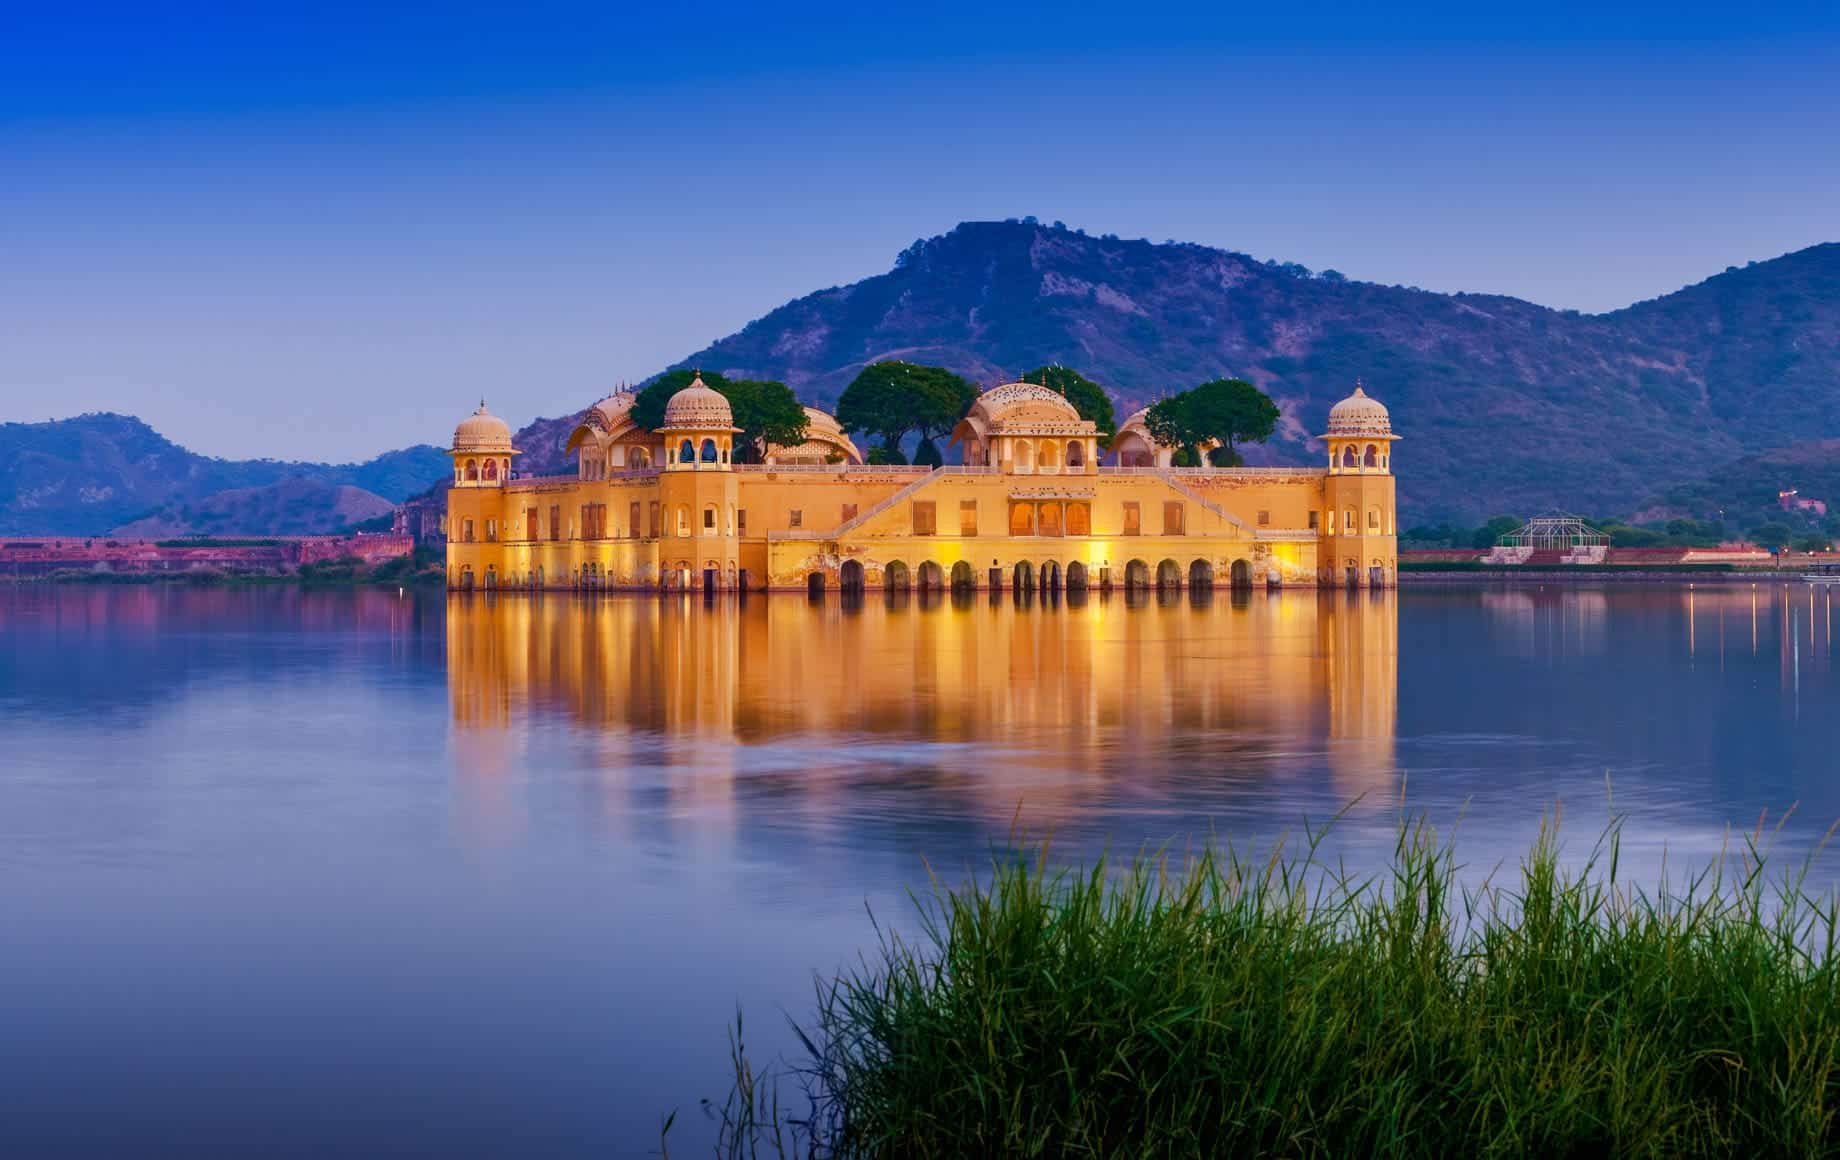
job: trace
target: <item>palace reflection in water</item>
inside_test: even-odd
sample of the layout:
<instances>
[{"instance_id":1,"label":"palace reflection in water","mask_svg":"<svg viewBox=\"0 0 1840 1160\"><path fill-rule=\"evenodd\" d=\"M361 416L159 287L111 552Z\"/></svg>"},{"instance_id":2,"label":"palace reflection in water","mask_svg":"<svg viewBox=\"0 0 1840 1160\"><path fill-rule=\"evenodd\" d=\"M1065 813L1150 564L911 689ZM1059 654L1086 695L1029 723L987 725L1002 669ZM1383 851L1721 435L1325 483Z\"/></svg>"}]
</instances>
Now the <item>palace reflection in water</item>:
<instances>
[{"instance_id":1,"label":"palace reflection in water","mask_svg":"<svg viewBox=\"0 0 1840 1160\"><path fill-rule=\"evenodd\" d=\"M1337 794L1384 800L1393 787L1397 680L1397 605L1391 594L1327 592L1018 602L1013 596L810 602L800 599L454 597L448 605L448 673L461 767L485 775L523 759L505 742L508 729L560 712L604 737L604 762L678 766L688 775L668 789L711 803L746 766L750 747L806 741L831 749L868 746L972 799L985 816L1009 817L1021 803L1029 821L1054 821L1123 792L1144 793L1169 777L1231 772L1282 751L1321 748Z\"/></svg>"}]
</instances>

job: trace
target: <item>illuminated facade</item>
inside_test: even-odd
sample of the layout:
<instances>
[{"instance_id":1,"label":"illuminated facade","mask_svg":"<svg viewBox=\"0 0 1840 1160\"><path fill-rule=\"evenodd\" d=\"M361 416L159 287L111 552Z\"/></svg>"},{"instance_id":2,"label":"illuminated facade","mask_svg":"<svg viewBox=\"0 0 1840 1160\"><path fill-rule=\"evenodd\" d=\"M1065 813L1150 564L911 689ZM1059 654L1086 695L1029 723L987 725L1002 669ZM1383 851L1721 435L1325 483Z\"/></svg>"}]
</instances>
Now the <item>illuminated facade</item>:
<instances>
[{"instance_id":1,"label":"illuminated facade","mask_svg":"<svg viewBox=\"0 0 1840 1160\"><path fill-rule=\"evenodd\" d=\"M727 400L698 379L670 399L661 428L642 430L629 417L635 396L621 392L594 405L567 442L578 469L568 477L516 478L510 428L482 407L455 430L447 525L449 585L456 589L917 590L1023 588L1042 590L1281 586L1392 587L1396 575L1395 498L1389 413L1359 387L1331 410L1325 441L1329 464L1320 468L1176 468L1172 448L1155 443L1139 412L1124 423L1104 464L1098 431L1059 394L1035 383L1006 383L983 393L952 434L964 465L937 468L869 466L832 417L808 408L807 438L796 448L767 447L761 464L735 464L735 429Z\"/></svg>"}]
</instances>

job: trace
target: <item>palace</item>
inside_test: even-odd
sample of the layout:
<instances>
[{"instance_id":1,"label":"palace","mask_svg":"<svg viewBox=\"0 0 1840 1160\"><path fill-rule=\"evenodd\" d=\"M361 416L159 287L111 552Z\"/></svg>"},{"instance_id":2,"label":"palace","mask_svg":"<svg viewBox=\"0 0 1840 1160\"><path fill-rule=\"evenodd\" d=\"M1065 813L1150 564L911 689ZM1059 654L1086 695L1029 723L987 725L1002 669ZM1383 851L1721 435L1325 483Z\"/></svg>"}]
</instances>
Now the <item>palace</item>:
<instances>
[{"instance_id":1,"label":"palace","mask_svg":"<svg viewBox=\"0 0 1840 1160\"><path fill-rule=\"evenodd\" d=\"M454 432L446 530L449 585L455 589L825 590L1006 588L1067 590L1225 585L1391 587L1396 578L1395 497L1389 412L1360 388L1330 410L1325 436L1328 463L1318 468L1180 468L1148 432L1142 410L1128 418L1102 453L1099 432L1061 394L1041 385L1012 381L983 392L952 434L964 465L933 468L870 466L833 417L809 407L806 439L796 447L765 447L759 464L739 464L729 402L699 378L668 400L662 427L644 431L629 418L635 395L621 392L595 403L566 443L579 466L572 476L519 477L509 426L480 406Z\"/></svg>"}]
</instances>

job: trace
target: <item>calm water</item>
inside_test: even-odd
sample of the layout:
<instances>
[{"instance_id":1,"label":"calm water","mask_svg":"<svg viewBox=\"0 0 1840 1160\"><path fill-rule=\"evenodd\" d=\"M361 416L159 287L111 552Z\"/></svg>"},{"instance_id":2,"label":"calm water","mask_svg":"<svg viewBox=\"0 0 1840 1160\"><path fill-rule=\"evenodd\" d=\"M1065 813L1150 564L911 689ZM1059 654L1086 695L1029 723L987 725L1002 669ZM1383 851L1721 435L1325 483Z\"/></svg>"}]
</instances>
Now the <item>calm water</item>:
<instances>
[{"instance_id":1,"label":"calm water","mask_svg":"<svg viewBox=\"0 0 1840 1160\"><path fill-rule=\"evenodd\" d=\"M346 593L62 588L0 589L0 1149L12 1155L646 1155L665 1111L681 1109L675 1154L700 1154L698 1096L723 1094L724 1027L739 1002L768 1044L781 1043L779 1011L807 1012L813 970L848 962L870 939L864 904L898 919L925 860L951 874L975 862L1018 823L1071 855L1221 835L1258 843L1355 801L1334 839L1338 853L1370 863L1388 847L1399 801L1460 824L1460 848L1481 864L1518 854L1558 798L1580 854L1605 816L1605 778L1630 820L1629 857L1644 866L1708 856L1731 823L1801 803L1783 839L1799 850L1840 815L1840 702L1829 593L1775 585L1724 589L1418 589L1394 596L1289 594L1212 602L859 606L758 598L744 605Z\"/></svg>"}]
</instances>

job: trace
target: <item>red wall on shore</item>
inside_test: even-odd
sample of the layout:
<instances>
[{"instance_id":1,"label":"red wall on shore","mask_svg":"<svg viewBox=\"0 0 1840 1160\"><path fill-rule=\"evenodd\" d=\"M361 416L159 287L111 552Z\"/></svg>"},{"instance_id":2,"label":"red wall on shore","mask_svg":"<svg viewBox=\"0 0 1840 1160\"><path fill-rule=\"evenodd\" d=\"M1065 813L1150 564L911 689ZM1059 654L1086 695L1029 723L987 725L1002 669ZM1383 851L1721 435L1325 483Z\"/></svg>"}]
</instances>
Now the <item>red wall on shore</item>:
<instances>
[{"instance_id":1,"label":"red wall on shore","mask_svg":"<svg viewBox=\"0 0 1840 1160\"><path fill-rule=\"evenodd\" d=\"M404 556L413 550L412 536L386 533L344 536L274 538L273 542L257 545L215 545L208 542L182 546L163 546L155 542L102 538L18 538L0 541L0 576L30 576L70 570L124 573L150 573L210 570L251 573L293 572L299 565L353 557L371 565Z\"/></svg>"}]
</instances>

